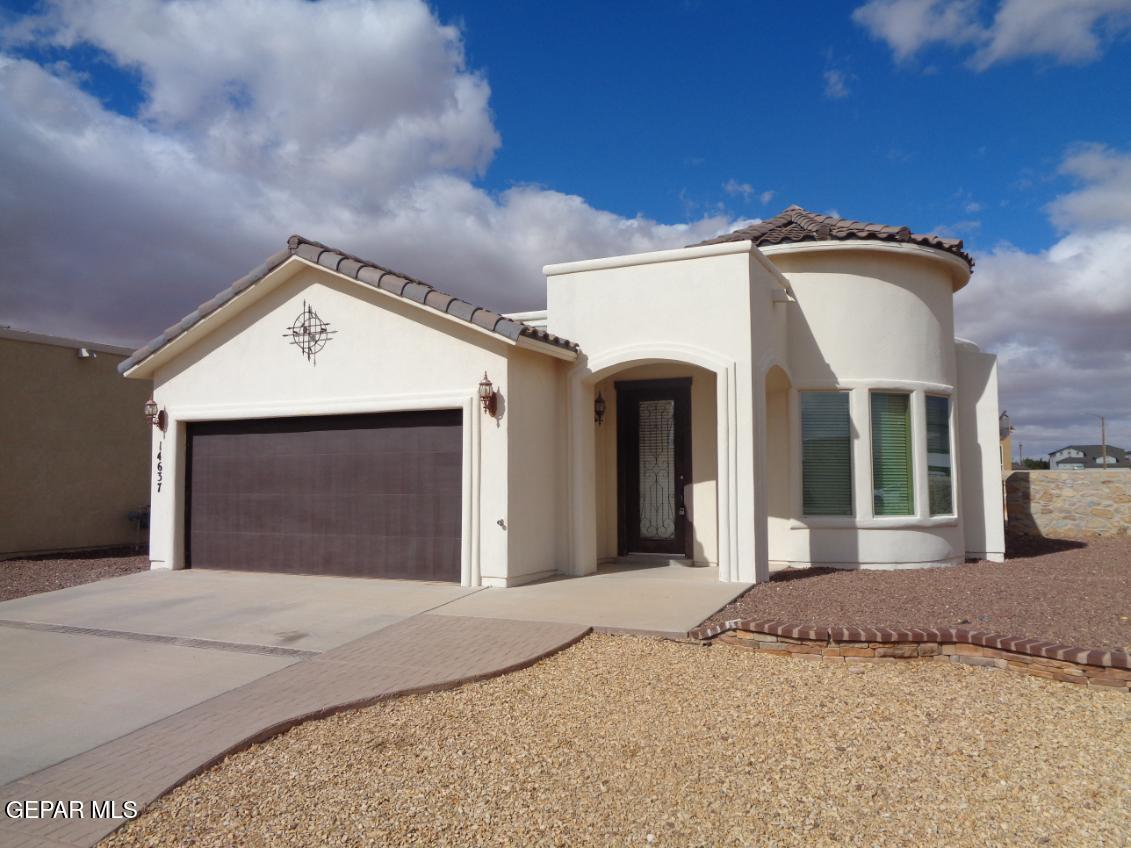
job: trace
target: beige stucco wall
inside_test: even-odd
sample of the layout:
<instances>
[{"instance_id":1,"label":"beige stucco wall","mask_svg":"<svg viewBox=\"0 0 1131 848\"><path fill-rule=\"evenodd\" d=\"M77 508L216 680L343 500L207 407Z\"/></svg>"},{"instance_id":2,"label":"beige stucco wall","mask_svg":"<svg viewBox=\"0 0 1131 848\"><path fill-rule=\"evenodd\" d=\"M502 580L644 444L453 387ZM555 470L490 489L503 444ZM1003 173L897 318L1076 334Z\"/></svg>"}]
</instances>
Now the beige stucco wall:
<instances>
[{"instance_id":1,"label":"beige stucco wall","mask_svg":"<svg viewBox=\"0 0 1131 848\"><path fill-rule=\"evenodd\" d=\"M794 483L792 471L793 453L792 446L799 437L793 433L793 422L790 415L790 383L782 367L775 367L768 376L766 386L766 467L768 508L767 512L768 532L768 556L772 565L788 560L792 550L793 535L792 531Z\"/></svg>"},{"instance_id":2,"label":"beige stucco wall","mask_svg":"<svg viewBox=\"0 0 1131 848\"><path fill-rule=\"evenodd\" d=\"M1080 538L1131 534L1131 471L1065 470L1015 470L1006 477L1006 486L1010 532L1058 538Z\"/></svg>"},{"instance_id":3,"label":"beige stucco wall","mask_svg":"<svg viewBox=\"0 0 1131 848\"><path fill-rule=\"evenodd\" d=\"M464 409L464 478L463 583L501 585L511 578L511 563L520 575L550 567L555 536L537 475L529 473L531 463L546 449L548 416L536 408L555 396L550 370L523 359L513 384L509 356L522 352L491 334L295 259L254 286L213 319L200 325L196 342L155 371L154 397L170 416L169 432L153 441L154 459L161 448L168 476L160 493L153 492L153 527L150 556L154 567L183 567L184 451L187 421L354 413L437 408ZM312 364L284 336L306 301L336 331ZM500 416L494 421L483 414L476 397L478 383L486 371L501 395ZM514 421L512 448L522 467L511 474L508 447ZM511 494L511 484L527 487Z\"/></svg>"},{"instance_id":4,"label":"beige stucco wall","mask_svg":"<svg viewBox=\"0 0 1131 848\"><path fill-rule=\"evenodd\" d=\"M763 251L790 281L799 308L791 311L789 325L789 360L791 376L798 385L824 387L838 380L858 378L914 381L953 386L955 380L953 290L950 264L935 251L904 251L894 247L875 248L863 241L816 247L806 243Z\"/></svg>"},{"instance_id":5,"label":"beige stucco wall","mask_svg":"<svg viewBox=\"0 0 1131 848\"><path fill-rule=\"evenodd\" d=\"M485 422L488 427L500 426L505 420L509 429L508 484L508 517L506 532L509 544L507 585L522 583L556 573L565 561L564 541L565 527L562 511L564 496L564 472L558 447L564 437L563 403L565 363L539 353L517 349L511 353L508 369L508 390L502 417L497 423Z\"/></svg>"},{"instance_id":6,"label":"beige stucco wall","mask_svg":"<svg viewBox=\"0 0 1131 848\"><path fill-rule=\"evenodd\" d=\"M98 346L95 358L78 359L76 346L0 338L0 482L0 555L133 544L140 541L127 513L145 506L149 499L149 425L142 413L152 387L148 381L125 381L115 369L125 356Z\"/></svg>"},{"instance_id":7,"label":"beige stucco wall","mask_svg":"<svg viewBox=\"0 0 1131 848\"><path fill-rule=\"evenodd\" d=\"M997 361L995 355L983 352L971 342L959 341L955 344L959 378L958 411L960 507L962 511L966 557L1002 561L1005 555L1003 487L1000 457Z\"/></svg>"}]
</instances>

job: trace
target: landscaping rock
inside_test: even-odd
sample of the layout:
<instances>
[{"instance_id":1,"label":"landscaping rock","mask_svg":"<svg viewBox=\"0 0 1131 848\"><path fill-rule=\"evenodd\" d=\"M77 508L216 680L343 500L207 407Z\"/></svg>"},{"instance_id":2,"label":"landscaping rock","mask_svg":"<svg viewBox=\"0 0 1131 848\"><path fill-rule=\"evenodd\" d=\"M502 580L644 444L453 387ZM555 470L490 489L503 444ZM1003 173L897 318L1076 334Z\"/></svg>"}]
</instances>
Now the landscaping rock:
<instances>
[{"instance_id":1,"label":"landscaping rock","mask_svg":"<svg viewBox=\"0 0 1131 848\"><path fill-rule=\"evenodd\" d=\"M1053 682L953 663L871 658L865 670L839 662L797 662L723 644L709 648L641 638L594 636L527 670L448 692L408 697L311 723L229 758L170 794L105 842L104 848L135 846L506 846L747 846L1076 846L1121 845L1131 843L1131 699L1119 691Z\"/></svg>"}]
</instances>

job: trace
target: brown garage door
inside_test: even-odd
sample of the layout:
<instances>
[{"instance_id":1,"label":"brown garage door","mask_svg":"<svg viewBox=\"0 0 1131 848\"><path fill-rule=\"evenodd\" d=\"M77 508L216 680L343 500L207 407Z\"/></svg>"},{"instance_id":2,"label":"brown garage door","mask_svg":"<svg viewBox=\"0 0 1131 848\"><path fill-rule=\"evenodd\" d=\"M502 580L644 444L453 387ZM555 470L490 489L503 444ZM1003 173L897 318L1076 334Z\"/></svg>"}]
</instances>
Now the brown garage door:
<instances>
[{"instance_id":1,"label":"brown garage door","mask_svg":"<svg viewBox=\"0 0 1131 848\"><path fill-rule=\"evenodd\" d=\"M312 574L456 581L460 579L462 428L459 410L194 423L188 425L186 539L190 567Z\"/></svg>"}]
</instances>

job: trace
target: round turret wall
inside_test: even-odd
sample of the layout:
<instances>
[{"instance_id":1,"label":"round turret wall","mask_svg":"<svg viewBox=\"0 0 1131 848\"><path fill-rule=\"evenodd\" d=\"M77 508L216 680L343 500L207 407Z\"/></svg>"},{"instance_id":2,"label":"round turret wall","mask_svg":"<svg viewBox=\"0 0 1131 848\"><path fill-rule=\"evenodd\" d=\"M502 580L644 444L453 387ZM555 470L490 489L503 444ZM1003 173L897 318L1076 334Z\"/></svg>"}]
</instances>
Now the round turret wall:
<instances>
[{"instance_id":1,"label":"round turret wall","mask_svg":"<svg viewBox=\"0 0 1131 848\"><path fill-rule=\"evenodd\" d=\"M823 383L845 379L880 379L917 381L953 386L955 378L953 304L957 260L939 251L910 246L849 242L845 243L806 243L763 250L791 283L799 308L791 310L789 332L790 365L795 384Z\"/></svg>"},{"instance_id":2,"label":"round turret wall","mask_svg":"<svg viewBox=\"0 0 1131 848\"><path fill-rule=\"evenodd\" d=\"M966 283L970 271L963 260L943 251L904 243L852 242L810 242L762 248L789 281L797 304L788 306L788 337L790 392L788 424L780 429L789 434L789 506L770 509L769 558L772 564L805 564L850 567L897 568L962 562L966 556L961 517L956 403L958 395L953 309L954 291ZM849 416L852 499L849 512L806 516L803 500L802 402L804 392L843 392ZM873 468L872 403L875 393L907 395L911 489L909 514L891 514L890 488L876 481ZM939 509L938 504L938 452L928 455L927 406L941 396L949 401L951 508Z\"/></svg>"}]
</instances>

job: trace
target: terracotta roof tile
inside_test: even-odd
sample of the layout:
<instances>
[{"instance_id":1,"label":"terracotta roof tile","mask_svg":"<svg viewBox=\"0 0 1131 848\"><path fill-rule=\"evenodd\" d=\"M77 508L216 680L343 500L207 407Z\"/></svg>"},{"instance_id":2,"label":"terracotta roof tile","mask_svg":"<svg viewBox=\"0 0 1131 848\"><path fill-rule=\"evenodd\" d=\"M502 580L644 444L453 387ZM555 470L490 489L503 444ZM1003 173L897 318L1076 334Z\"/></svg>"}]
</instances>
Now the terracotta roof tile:
<instances>
[{"instance_id":1,"label":"terracotta roof tile","mask_svg":"<svg viewBox=\"0 0 1131 848\"><path fill-rule=\"evenodd\" d=\"M521 336L575 352L580 348L576 343L503 316L440 291L421 281L395 273L376 264L293 234L288 240L287 247L273 255L251 272L236 281L134 353L119 365L119 371L123 373L133 368L181 335L203 318L230 301L243 291L266 276L292 257L296 256L374 287L468 322L515 342Z\"/></svg>"},{"instance_id":2,"label":"terracotta roof tile","mask_svg":"<svg viewBox=\"0 0 1131 848\"><path fill-rule=\"evenodd\" d=\"M964 260L970 268L974 268L974 259L964 251L962 240L945 238L929 234L915 234L907 226L892 226L814 213L792 204L777 216L714 238L701 242L694 246L750 240L757 246L768 246L809 241L850 240L873 240L909 243L941 250L952 254Z\"/></svg>"}]
</instances>

